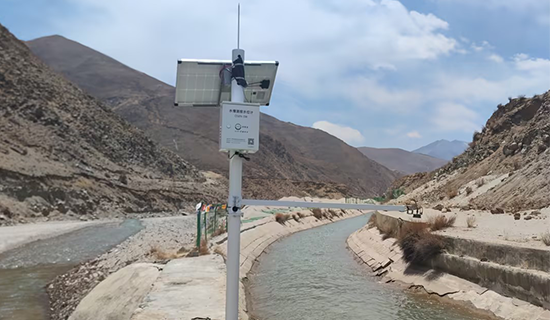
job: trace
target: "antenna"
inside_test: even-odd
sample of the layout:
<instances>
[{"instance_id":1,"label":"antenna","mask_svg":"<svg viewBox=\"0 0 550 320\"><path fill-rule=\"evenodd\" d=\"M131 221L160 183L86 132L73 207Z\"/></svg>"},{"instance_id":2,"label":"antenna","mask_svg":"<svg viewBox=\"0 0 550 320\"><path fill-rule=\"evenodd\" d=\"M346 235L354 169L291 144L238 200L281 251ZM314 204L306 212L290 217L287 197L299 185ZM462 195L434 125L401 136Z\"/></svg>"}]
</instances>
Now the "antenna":
<instances>
[{"instance_id":1,"label":"antenna","mask_svg":"<svg viewBox=\"0 0 550 320\"><path fill-rule=\"evenodd\" d=\"M240 2L238 5L238 21L237 44L237 49L240 49Z\"/></svg>"}]
</instances>

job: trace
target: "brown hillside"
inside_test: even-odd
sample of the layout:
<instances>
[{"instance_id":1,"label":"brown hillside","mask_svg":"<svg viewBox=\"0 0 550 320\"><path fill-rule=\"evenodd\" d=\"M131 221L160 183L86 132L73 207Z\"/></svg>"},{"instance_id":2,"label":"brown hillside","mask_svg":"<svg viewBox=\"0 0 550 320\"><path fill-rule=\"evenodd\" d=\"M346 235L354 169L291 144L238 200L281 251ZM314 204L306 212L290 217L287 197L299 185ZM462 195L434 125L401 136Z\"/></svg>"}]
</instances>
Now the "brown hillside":
<instances>
[{"instance_id":1,"label":"brown hillside","mask_svg":"<svg viewBox=\"0 0 550 320\"><path fill-rule=\"evenodd\" d=\"M357 149L369 158L390 169L403 174L411 174L421 172L427 172L432 171L445 165L448 161L423 154L419 154L396 148L381 148L361 147Z\"/></svg>"},{"instance_id":2,"label":"brown hillside","mask_svg":"<svg viewBox=\"0 0 550 320\"><path fill-rule=\"evenodd\" d=\"M226 175L228 168L227 154L218 152L218 137L219 115L217 108L178 108L173 106L174 88L120 63L100 53L78 43L59 36L51 36L27 42L31 50L54 69L64 75L87 92L104 101L125 119L147 132L152 138L201 169L214 171ZM335 196L349 193L359 196L372 196L382 193L396 177L395 173L362 155L359 151L325 132L280 121L263 113L261 119L261 144L259 152L251 156L251 160L244 165L244 195L250 197L276 198L291 195ZM178 150L174 149L177 142Z\"/></svg>"},{"instance_id":3,"label":"brown hillside","mask_svg":"<svg viewBox=\"0 0 550 320\"><path fill-rule=\"evenodd\" d=\"M17 39L0 24L0 225L22 222L35 218L39 219L88 218L119 215L130 212L174 211L180 208L190 208L198 199L223 200L224 179L220 177L223 184L218 183L213 173L203 174L173 153L160 147L138 129L127 123L101 103L86 94L50 69L31 53L25 44Z\"/></svg>"},{"instance_id":4,"label":"brown hillside","mask_svg":"<svg viewBox=\"0 0 550 320\"><path fill-rule=\"evenodd\" d=\"M474 133L473 141L467 150L441 169L422 175L406 176L393 183L392 189L401 188L408 194L404 198L415 197L431 203L446 201L453 204L453 189L467 201L469 207L488 210L499 207L511 212L523 209L536 209L550 206L550 92L530 98L522 97L510 100L506 105L500 105L487 122L481 133Z\"/></svg>"}]
</instances>

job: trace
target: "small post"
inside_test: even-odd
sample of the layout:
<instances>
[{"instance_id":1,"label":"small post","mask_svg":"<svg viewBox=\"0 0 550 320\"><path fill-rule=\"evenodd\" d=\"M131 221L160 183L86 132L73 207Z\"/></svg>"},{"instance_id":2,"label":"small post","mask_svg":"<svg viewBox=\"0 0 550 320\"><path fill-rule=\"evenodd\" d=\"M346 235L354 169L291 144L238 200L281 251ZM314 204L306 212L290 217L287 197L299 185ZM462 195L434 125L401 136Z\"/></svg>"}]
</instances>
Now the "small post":
<instances>
[{"instance_id":1,"label":"small post","mask_svg":"<svg viewBox=\"0 0 550 320\"><path fill-rule=\"evenodd\" d=\"M196 244L197 250L200 250L201 232L201 209L200 207L197 211L197 237Z\"/></svg>"},{"instance_id":2,"label":"small post","mask_svg":"<svg viewBox=\"0 0 550 320\"><path fill-rule=\"evenodd\" d=\"M205 241L205 245L207 242L208 225L207 222L207 212L205 212L204 215L204 229Z\"/></svg>"}]
</instances>

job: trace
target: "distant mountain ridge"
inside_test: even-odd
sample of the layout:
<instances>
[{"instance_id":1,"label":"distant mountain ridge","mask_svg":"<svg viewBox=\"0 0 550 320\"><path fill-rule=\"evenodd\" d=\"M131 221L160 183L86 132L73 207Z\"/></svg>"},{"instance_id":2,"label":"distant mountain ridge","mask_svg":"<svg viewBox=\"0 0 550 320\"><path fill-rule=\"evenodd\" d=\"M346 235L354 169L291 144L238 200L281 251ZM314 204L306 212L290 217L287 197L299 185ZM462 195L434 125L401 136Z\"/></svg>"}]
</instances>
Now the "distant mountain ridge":
<instances>
[{"instance_id":1,"label":"distant mountain ridge","mask_svg":"<svg viewBox=\"0 0 550 320\"><path fill-rule=\"evenodd\" d=\"M382 148L360 147L358 149L369 158L392 170L396 171L403 174L409 174L432 171L446 164L448 161L427 155L410 152L399 148Z\"/></svg>"},{"instance_id":2,"label":"distant mountain ridge","mask_svg":"<svg viewBox=\"0 0 550 320\"><path fill-rule=\"evenodd\" d=\"M448 160L452 160L455 156L459 155L465 151L468 147L468 143L463 141L456 140L450 141L443 139L441 139L422 147L412 151L412 152L422 154L428 155L436 158Z\"/></svg>"},{"instance_id":3,"label":"distant mountain ridge","mask_svg":"<svg viewBox=\"0 0 550 320\"><path fill-rule=\"evenodd\" d=\"M200 169L208 170L227 175L228 165L227 154L218 152L219 114L218 108L193 108L173 107L175 88L133 69L99 52L78 43L59 36L50 36L26 42L31 50L53 69L59 72L92 96L103 101L123 118L149 134L151 138ZM245 163L243 174L244 197L276 198L291 195L341 196L345 194L367 197L381 194L396 178L397 174L365 156L356 149L323 131L282 121L261 113L260 152L251 155L251 161Z\"/></svg>"}]
</instances>

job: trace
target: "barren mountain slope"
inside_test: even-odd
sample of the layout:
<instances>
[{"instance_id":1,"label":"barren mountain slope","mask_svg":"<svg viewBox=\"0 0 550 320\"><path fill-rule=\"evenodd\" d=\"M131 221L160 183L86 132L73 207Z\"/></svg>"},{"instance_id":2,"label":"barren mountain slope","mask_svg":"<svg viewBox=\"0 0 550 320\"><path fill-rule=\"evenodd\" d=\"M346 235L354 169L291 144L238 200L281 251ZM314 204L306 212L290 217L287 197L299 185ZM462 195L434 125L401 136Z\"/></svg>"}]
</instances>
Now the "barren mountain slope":
<instances>
[{"instance_id":1,"label":"barren mountain slope","mask_svg":"<svg viewBox=\"0 0 550 320\"><path fill-rule=\"evenodd\" d=\"M401 178L393 184L392 189L401 188L408 194L401 199L414 198L431 203L442 202L451 206L469 207L488 210L500 208L513 212L524 209L536 209L550 206L550 91L532 98L522 98L512 99L505 105L500 105L487 122L481 133L476 133L471 144L467 150L441 169L425 174L418 174Z\"/></svg>"},{"instance_id":2,"label":"barren mountain slope","mask_svg":"<svg viewBox=\"0 0 550 320\"><path fill-rule=\"evenodd\" d=\"M419 154L396 148L379 148L361 147L357 149L369 158L392 170L394 170L404 174L411 174L419 172L428 172L438 168L446 164L448 161L423 154Z\"/></svg>"},{"instance_id":3,"label":"barren mountain slope","mask_svg":"<svg viewBox=\"0 0 550 320\"><path fill-rule=\"evenodd\" d=\"M127 123L101 103L86 94L49 68L33 55L24 43L18 40L0 24L0 224L20 222L34 218L40 219L89 218L96 216L111 216L128 212L146 212L191 207L198 199L222 200L226 180L213 173L204 174L171 152L160 147L138 129Z\"/></svg>"},{"instance_id":4,"label":"barren mountain slope","mask_svg":"<svg viewBox=\"0 0 550 320\"><path fill-rule=\"evenodd\" d=\"M431 143L418 149L411 151L414 153L423 154L438 158L443 159L450 161L454 157L460 154L465 151L468 146L467 142L456 140L450 141L443 139Z\"/></svg>"},{"instance_id":5,"label":"barren mountain slope","mask_svg":"<svg viewBox=\"0 0 550 320\"><path fill-rule=\"evenodd\" d=\"M211 170L226 175L228 168L227 154L218 152L219 111L215 108L178 108L173 106L174 88L126 66L94 50L59 36L50 36L28 42L29 47L45 62L92 95L104 101L125 119L144 130L156 141L169 148L200 169ZM276 198L289 195L299 195L336 196L349 193L360 196L372 196L383 192L396 177L395 173L362 155L358 150L349 146L342 141L322 131L280 121L263 113L261 119L260 152L251 156L251 161L244 164L244 195L250 197ZM174 60L174 73L176 65Z\"/></svg>"}]
</instances>

